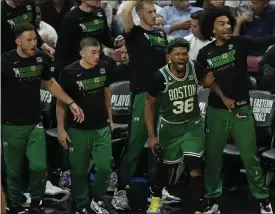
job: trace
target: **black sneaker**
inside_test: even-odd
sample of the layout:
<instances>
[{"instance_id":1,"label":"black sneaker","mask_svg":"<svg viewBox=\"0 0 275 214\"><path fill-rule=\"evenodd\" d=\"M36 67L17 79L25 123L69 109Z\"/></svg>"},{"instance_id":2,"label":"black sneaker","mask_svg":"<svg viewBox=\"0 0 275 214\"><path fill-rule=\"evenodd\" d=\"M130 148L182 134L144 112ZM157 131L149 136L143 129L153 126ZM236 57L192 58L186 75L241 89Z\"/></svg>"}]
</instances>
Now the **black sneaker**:
<instances>
[{"instance_id":1,"label":"black sneaker","mask_svg":"<svg viewBox=\"0 0 275 214\"><path fill-rule=\"evenodd\" d=\"M37 205L32 205L32 203L27 212L27 214L44 214L45 210L44 207L40 205L41 206Z\"/></svg>"},{"instance_id":2,"label":"black sneaker","mask_svg":"<svg viewBox=\"0 0 275 214\"><path fill-rule=\"evenodd\" d=\"M6 208L7 213L14 214L25 214L26 212L26 210L21 206L16 206L18 207L14 207Z\"/></svg>"}]
</instances>

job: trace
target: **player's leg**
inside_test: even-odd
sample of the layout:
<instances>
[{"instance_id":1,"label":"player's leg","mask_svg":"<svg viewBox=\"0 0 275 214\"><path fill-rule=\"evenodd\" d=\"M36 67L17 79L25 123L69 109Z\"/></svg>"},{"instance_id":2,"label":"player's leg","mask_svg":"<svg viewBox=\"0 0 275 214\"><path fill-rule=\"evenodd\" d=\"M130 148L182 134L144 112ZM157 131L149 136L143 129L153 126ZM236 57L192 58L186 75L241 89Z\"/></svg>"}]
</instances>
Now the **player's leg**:
<instances>
[{"instance_id":1,"label":"player's leg","mask_svg":"<svg viewBox=\"0 0 275 214\"><path fill-rule=\"evenodd\" d=\"M14 126L2 125L2 140L4 156L6 175L7 192L6 196L7 200L7 204L9 208L9 213L24 213L24 209L20 207L21 201L21 195L20 191L21 185L21 179L22 173L24 169L23 166L25 154L27 135L28 135L28 131L30 127L26 127Z\"/></svg>"},{"instance_id":2,"label":"player's leg","mask_svg":"<svg viewBox=\"0 0 275 214\"><path fill-rule=\"evenodd\" d=\"M94 197L91 204L91 208L97 213L109 213L106 209L103 201L103 197L108 187L109 175L110 177L111 170L112 154L111 135L111 131L109 126L104 128L96 130L93 131L93 140L90 144L90 148L93 148L91 152L93 154L91 154L95 163L97 170L96 174L95 181L92 186L92 192Z\"/></svg>"},{"instance_id":3,"label":"player's leg","mask_svg":"<svg viewBox=\"0 0 275 214\"><path fill-rule=\"evenodd\" d=\"M71 167L72 189L72 193L73 199L76 205L76 208L79 213L83 213L83 210L87 210L90 204L89 189L90 184L87 177L87 172L89 164L90 156L89 139L90 141L90 130L84 130L69 128L68 131L69 137L70 135L71 142L69 146L69 158Z\"/></svg>"},{"instance_id":4,"label":"player's leg","mask_svg":"<svg viewBox=\"0 0 275 214\"><path fill-rule=\"evenodd\" d=\"M190 175L190 183L193 195L193 199L196 200L196 212L200 213L204 211L204 207L202 203L204 196L204 182L201 169L202 162L202 158L204 151L205 142L203 126L201 118L197 118L187 123L185 129L183 130L184 134L182 139L182 143L181 147L184 155L184 163L185 163Z\"/></svg>"},{"instance_id":5,"label":"player's leg","mask_svg":"<svg viewBox=\"0 0 275 214\"><path fill-rule=\"evenodd\" d=\"M43 201L46 185L46 181L47 177L46 175L47 171L46 154L46 148L45 133L42 124L37 124L39 125L34 126L30 132L27 141L27 149L26 154L29 161L30 177L30 181L29 185L31 197L31 205L27 213L37 213L37 209L42 211L40 206L40 201Z\"/></svg>"},{"instance_id":6,"label":"player's leg","mask_svg":"<svg viewBox=\"0 0 275 214\"><path fill-rule=\"evenodd\" d=\"M163 148L164 155L163 160L159 160L159 164L157 166L157 170L155 179L153 180L152 191L153 189L152 199L149 207L146 213L159 213L162 205L162 200L166 200L162 195L162 191L164 187L168 185L169 181L168 176L168 165L173 164L180 163L183 159L183 155L181 147L182 141L182 133L184 129L185 125L180 125L172 124L167 122L161 118L159 121L157 133L158 133L158 139L160 143Z\"/></svg>"},{"instance_id":7,"label":"player's leg","mask_svg":"<svg viewBox=\"0 0 275 214\"><path fill-rule=\"evenodd\" d=\"M205 167L204 176L205 182L206 196L205 197L209 199L209 204L206 209L204 213L212 213L216 207L216 199L221 196L222 192L221 172L222 164L223 150L228 140L230 132L230 119L231 113L226 110L222 110L210 107L208 107L206 115L205 128Z\"/></svg>"},{"instance_id":8,"label":"player's leg","mask_svg":"<svg viewBox=\"0 0 275 214\"><path fill-rule=\"evenodd\" d=\"M112 201L112 205L117 209L122 210L129 209L128 200L126 196L126 186L129 180L134 174L136 170L137 164L144 149L144 145L147 137L147 132L145 123L144 118L145 93L138 93L140 94L133 95L131 105L131 118L129 130L129 141L125 148L120 168L119 174L118 189L115 193Z\"/></svg>"},{"instance_id":9,"label":"player's leg","mask_svg":"<svg viewBox=\"0 0 275 214\"><path fill-rule=\"evenodd\" d=\"M266 187L265 182L259 160L257 156L256 136L255 131L255 124L253 116L251 107L247 106L248 107L243 107L234 111L231 128L232 128L232 136L236 144L239 149L242 160L246 169L247 178L252 195L256 198L260 200L262 211L271 209L271 205L267 199L271 196L270 195ZM242 118L239 117L242 116Z\"/></svg>"}]
</instances>

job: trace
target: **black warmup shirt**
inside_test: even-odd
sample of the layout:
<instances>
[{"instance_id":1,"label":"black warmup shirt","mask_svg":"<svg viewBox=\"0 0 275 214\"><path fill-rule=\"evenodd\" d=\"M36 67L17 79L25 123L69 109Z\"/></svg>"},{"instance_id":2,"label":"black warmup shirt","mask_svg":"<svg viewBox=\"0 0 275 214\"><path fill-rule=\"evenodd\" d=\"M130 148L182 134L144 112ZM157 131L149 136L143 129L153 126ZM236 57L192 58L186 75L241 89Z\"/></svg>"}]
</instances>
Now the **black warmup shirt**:
<instances>
[{"instance_id":1,"label":"black warmup shirt","mask_svg":"<svg viewBox=\"0 0 275 214\"><path fill-rule=\"evenodd\" d=\"M48 1L40 5L40 7L42 14L42 20L50 25L56 30L57 34L59 34L60 24L61 26L62 21L65 16L70 10L72 7L73 6L72 1L66 0L63 1L63 5L62 9L58 12L54 7L53 4L53 0L48 0Z\"/></svg>"},{"instance_id":2,"label":"black warmup shirt","mask_svg":"<svg viewBox=\"0 0 275 214\"><path fill-rule=\"evenodd\" d=\"M40 92L41 80L50 80L52 76L51 70L52 72L55 67L50 67L49 60L47 56L41 51L37 50L37 54L33 57L25 58L21 58L17 53L15 49L2 55L1 60L2 86L2 123L12 125L35 125L41 121L40 98Z\"/></svg>"},{"instance_id":3,"label":"black warmup shirt","mask_svg":"<svg viewBox=\"0 0 275 214\"><path fill-rule=\"evenodd\" d=\"M134 25L131 31L125 35L126 42L126 46L128 51L129 57L129 64L131 71L130 85L131 91L135 93L147 91L146 90L148 83L154 72L162 67L166 64L166 50L168 42L165 34L163 31L159 30L148 31L139 26Z\"/></svg>"},{"instance_id":4,"label":"black warmup shirt","mask_svg":"<svg viewBox=\"0 0 275 214\"><path fill-rule=\"evenodd\" d=\"M35 6L34 1L27 1L27 3L22 5L15 8L10 7L7 3L6 1L2 1L1 6L2 6L1 21L1 29L2 33L1 44L1 49L2 53L3 53L7 52L16 48L14 32L13 31L16 25L21 24L27 22L33 24L31 25L35 25L36 14L36 10ZM40 46L44 43L37 31L36 30L36 34L38 43L37 47L42 47Z\"/></svg>"},{"instance_id":5,"label":"black warmup shirt","mask_svg":"<svg viewBox=\"0 0 275 214\"><path fill-rule=\"evenodd\" d=\"M105 127L108 125L108 116L105 104L105 98L104 93L105 87L109 87L109 68L107 63L101 60L98 65L91 69L85 69L80 65L80 61L77 61L67 66L61 74L60 83L62 87L68 94L82 109L85 115L85 120L80 124L73 121L73 116L71 112L69 113L68 118L68 123L69 127L80 129L97 129Z\"/></svg>"},{"instance_id":6,"label":"black warmup shirt","mask_svg":"<svg viewBox=\"0 0 275 214\"><path fill-rule=\"evenodd\" d=\"M55 59L58 64L58 68L61 70L68 65L73 62L80 59L79 49L79 45L81 40L86 37L93 37L97 39L106 46L112 48L114 47L114 39L111 35L108 26L104 10L101 8L94 8L93 11L88 13L83 11L78 7L76 7L68 12L63 21L60 27L59 37L57 43Z\"/></svg>"},{"instance_id":7,"label":"black warmup shirt","mask_svg":"<svg viewBox=\"0 0 275 214\"><path fill-rule=\"evenodd\" d=\"M131 72L128 64L120 64L116 66L115 69L112 70L112 83L120 81L130 81L130 74Z\"/></svg>"},{"instance_id":8,"label":"black warmup shirt","mask_svg":"<svg viewBox=\"0 0 275 214\"><path fill-rule=\"evenodd\" d=\"M247 70L247 56L249 50L264 46L267 47L275 43L275 36L270 36L259 38L253 38L246 36L242 36L238 37L231 37L224 45L220 46L216 46L215 40L200 50L198 55L197 60L204 68L208 68L213 71L215 76L215 80L220 87L223 93L228 97L235 100L236 102L247 101L249 104L249 86ZM226 107L222 101L216 93L211 91L208 102L210 106L217 108L226 109Z\"/></svg>"}]
</instances>

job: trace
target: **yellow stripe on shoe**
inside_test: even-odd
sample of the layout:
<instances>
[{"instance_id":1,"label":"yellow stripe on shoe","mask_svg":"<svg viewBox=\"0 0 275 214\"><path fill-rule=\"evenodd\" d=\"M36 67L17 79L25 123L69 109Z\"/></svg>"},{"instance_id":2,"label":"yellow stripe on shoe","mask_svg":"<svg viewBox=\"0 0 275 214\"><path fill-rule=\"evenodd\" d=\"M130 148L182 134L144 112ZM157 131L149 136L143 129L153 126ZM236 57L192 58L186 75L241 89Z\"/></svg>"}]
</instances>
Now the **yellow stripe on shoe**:
<instances>
[{"instance_id":1,"label":"yellow stripe on shoe","mask_svg":"<svg viewBox=\"0 0 275 214\"><path fill-rule=\"evenodd\" d=\"M162 205L162 201L160 197L152 197L151 203L147 211L147 214L160 214L161 207Z\"/></svg>"}]
</instances>

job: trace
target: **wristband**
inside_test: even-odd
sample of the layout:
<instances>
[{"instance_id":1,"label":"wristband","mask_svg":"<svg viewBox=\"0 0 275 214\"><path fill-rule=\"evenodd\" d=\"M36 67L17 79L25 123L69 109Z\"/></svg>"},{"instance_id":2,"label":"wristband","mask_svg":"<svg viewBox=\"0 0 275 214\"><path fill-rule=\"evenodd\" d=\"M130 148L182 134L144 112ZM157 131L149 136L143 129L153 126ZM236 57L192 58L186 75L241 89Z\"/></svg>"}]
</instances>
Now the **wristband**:
<instances>
[{"instance_id":1,"label":"wristband","mask_svg":"<svg viewBox=\"0 0 275 214\"><path fill-rule=\"evenodd\" d=\"M70 107L74 102L75 104L75 101L72 101L68 106Z\"/></svg>"}]
</instances>

